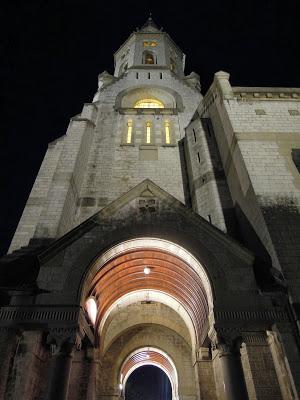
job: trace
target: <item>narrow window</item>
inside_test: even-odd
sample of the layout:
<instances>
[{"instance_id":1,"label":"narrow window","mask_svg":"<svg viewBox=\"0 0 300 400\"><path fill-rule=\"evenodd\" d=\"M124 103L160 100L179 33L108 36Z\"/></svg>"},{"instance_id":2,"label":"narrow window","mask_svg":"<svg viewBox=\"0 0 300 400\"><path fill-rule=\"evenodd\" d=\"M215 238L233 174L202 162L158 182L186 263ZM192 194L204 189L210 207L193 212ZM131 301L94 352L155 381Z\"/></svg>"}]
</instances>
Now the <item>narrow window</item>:
<instances>
[{"instance_id":1,"label":"narrow window","mask_svg":"<svg viewBox=\"0 0 300 400\"><path fill-rule=\"evenodd\" d=\"M207 122L207 128L208 134L211 138L211 135L212 137L211 130L210 122Z\"/></svg>"},{"instance_id":2,"label":"narrow window","mask_svg":"<svg viewBox=\"0 0 300 400\"><path fill-rule=\"evenodd\" d=\"M212 222L211 215L208 215L207 218L210 224Z\"/></svg>"},{"instance_id":3,"label":"narrow window","mask_svg":"<svg viewBox=\"0 0 300 400\"><path fill-rule=\"evenodd\" d=\"M151 124L152 123L148 122L146 124L146 143L149 144L151 143Z\"/></svg>"},{"instance_id":4,"label":"narrow window","mask_svg":"<svg viewBox=\"0 0 300 400\"><path fill-rule=\"evenodd\" d=\"M148 79L150 79L150 73L148 73Z\"/></svg>"},{"instance_id":5,"label":"narrow window","mask_svg":"<svg viewBox=\"0 0 300 400\"><path fill-rule=\"evenodd\" d=\"M162 73L160 73L160 79L164 78L163 77Z\"/></svg>"},{"instance_id":6,"label":"narrow window","mask_svg":"<svg viewBox=\"0 0 300 400\"><path fill-rule=\"evenodd\" d=\"M139 75L137 71L136 75L136 79L139 79Z\"/></svg>"},{"instance_id":7,"label":"narrow window","mask_svg":"<svg viewBox=\"0 0 300 400\"><path fill-rule=\"evenodd\" d=\"M170 144L170 124L167 120L165 123L165 140L166 144Z\"/></svg>"},{"instance_id":8,"label":"narrow window","mask_svg":"<svg viewBox=\"0 0 300 400\"><path fill-rule=\"evenodd\" d=\"M192 128L194 137L194 142L196 143L197 140L195 130L193 129Z\"/></svg>"},{"instance_id":9,"label":"narrow window","mask_svg":"<svg viewBox=\"0 0 300 400\"><path fill-rule=\"evenodd\" d=\"M199 152L197 154L199 164L201 161Z\"/></svg>"},{"instance_id":10,"label":"narrow window","mask_svg":"<svg viewBox=\"0 0 300 400\"><path fill-rule=\"evenodd\" d=\"M131 120L127 122L127 134L126 143L129 144L132 142L132 122Z\"/></svg>"}]
</instances>

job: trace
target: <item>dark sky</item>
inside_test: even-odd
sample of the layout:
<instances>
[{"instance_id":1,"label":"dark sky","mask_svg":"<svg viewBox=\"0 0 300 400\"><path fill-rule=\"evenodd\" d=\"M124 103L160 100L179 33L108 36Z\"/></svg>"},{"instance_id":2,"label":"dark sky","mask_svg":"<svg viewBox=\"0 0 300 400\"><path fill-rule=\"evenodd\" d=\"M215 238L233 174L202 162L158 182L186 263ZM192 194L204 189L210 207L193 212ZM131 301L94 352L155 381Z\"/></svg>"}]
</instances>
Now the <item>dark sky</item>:
<instances>
[{"instance_id":1,"label":"dark sky","mask_svg":"<svg viewBox=\"0 0 300 400\"><path fill-rule=\"evenodd\" d=\"M21 214L49 142L64 134L70 118L82 110L83 103L91 101L97 87L97 75L104 70L113 73L113 53L136 27L143 25L151 9L155 21L167 31L187 56L186 73L194 71L200 74L204 94L212 81L214 72L222 69L230 72L232 85L257 86L277 86L300 87L299 19L298 1L254 0L232 0L181 2L180 8L176 8L175 1L149 1L57 0L23 1L7 1L1 4L0 24L2 32L0 36L1 62L0 66L2 111L1 120L0 173L1 183L0 234L0 255L6 251Z\"/></svg>"}]
</instances>

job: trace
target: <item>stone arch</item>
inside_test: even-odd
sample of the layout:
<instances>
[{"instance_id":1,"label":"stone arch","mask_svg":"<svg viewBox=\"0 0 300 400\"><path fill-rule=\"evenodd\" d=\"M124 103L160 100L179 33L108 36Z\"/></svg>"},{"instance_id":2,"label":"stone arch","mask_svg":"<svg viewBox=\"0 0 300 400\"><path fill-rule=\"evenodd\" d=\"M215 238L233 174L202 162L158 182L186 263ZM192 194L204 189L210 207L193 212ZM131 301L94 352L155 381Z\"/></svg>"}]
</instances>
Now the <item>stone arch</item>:
<instances>
[{"instance_id":1,"label":"stone arch","mask_svg":"<svg viewBox=\"0 0 300 400\"><path fill-rule=\"evenodd\" d=\"M152 238L140 238L126 241L109 249L94 261L85 278L82 295L83 307L85 299L92 296L98 299L98 314L95 327L97 333L101 331L109 314L119 299L134 293L139 293L141 299L145 297L145 293L150 290L156 299L176 309L173 303L177 304L177 309L185 321L191 335L193 345L201 345L206 335L208 315L213 306L213 297L210 282L204 268L194 256L178 245L168 241ZM143 269L145 265L150 266L151 272L150 276L145 276Z\"/></svg>"},{"instance_id":2,"label":"stone arch","mask_svg":"<svg viewBox=\"0 0 300 400\"><path fill-rule=\"evenodd\" d=\"M122 365L120 371L120 384L123 391L125 390L126 384L129 377L136 369L142 366L147 365L152 365L157 367L161 369L165 372L169 379L171 384L172 392L172 400L178 400L178 375L175 364L171 357L165 352L160 349L151 346L137 349L127 356Z\"/></svg>"},{"instance_id":3,"label":"stone arch","mask_svg":"<svg viewBox=\"0 0 300 400\"><path fill-rule=\"evenodd\" d=\"M176 299L169 299L164 293L147 290L143 291L142 290L124 296L114 303L102 320L99 329L99 336L103 338L101 344L104 352L114 340L130 327L150 323L152 324L163 325L179 334L186 342L190 344L193 349L195 348L196 340L194 328L191 319L186 311ZM150 304L159 309L159 314L149 313ZM133 314L130 308L137 311ZM143 302L145 306L143 308Z\"/></svg>"},{"instance_id":4,"label":"stone arch","mask_svg":"<svg viewBox=\"0 0 300 400\"><path fill-rule=\"evenodd\" d=\"M148 325L133 327L124 333L114 341L106 351L101 358L101 377L99 374L99 388L102 393L114 392L119 395L120 373L125 360L132 354L137 351L144 348L154 348L167 355L174 363L178 376L178 394L179 398L188 398L192 400L196 400L197 396L197 382L193 365L193 361L191 349L187 342L175 332L161 325Z\"/></svg>"},{"instance_id":5,"label":"stone arch","mask_svg":"<svg viewBox=\"0 0 300 400\"><path fill-rule=\"evenodd\" d=\"M163 86L153 85L138 85L136 87L124 90L119 93L116 98L115 107L117 110L121 108L134 108L136 102L144 98L154 98L158 100L163 104L165 108L176 108L183 111L183 101L181 96L176 91L169 88Z\"/></svg>"}]
</instances>

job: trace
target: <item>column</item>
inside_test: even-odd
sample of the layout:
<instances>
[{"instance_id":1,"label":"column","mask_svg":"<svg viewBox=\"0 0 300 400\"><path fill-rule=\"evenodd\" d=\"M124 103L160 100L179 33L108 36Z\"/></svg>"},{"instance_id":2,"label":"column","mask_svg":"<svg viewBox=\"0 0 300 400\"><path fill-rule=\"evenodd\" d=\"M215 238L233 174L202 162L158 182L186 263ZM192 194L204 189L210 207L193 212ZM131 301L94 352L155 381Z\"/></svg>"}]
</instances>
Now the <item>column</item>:
<instances>
[{"instance_id":1,"label":"column","mask_svg":"<svg viewBox=\"0 0 300 400\"><path fill-rule=\"evenodd\" d=\"M235 342L229 342L221 341L218 345L219 355L220 361L223 377L223 384L225 396L226 400L247 400L248 396L240 356L239 344Z\"/></svg>"},{"instance_id":2,"label":"column","mask_svg":"<svg viewBox=\"0 0 300 400\"><path fill-rule=\"evenodd\" d=\"M199 389L200 394L199 397L202 400L214 400L217 398L216 391L216 385L214 377L213 368L212 364L211 353L208 348L200 347L196 353L195 362L194 364L196 372L196 376L198 377Z\"/></svg>"},{"instance_id":3,"label":"column","mask_svg":"<svg viewBox=\"0 0 300 400\"><path fill-rule=\"evenodd\" d=\"M72 361L74 349L74 344L69 341L66 341L58 345L51 345L52 349L52 356L50 362L47 389L46 393L45 400L66 400L67 398L69 383Z\"/></svg>"},{"instance_id":4,"label":"column","mask_svg":"<svg viewBox=\"0 0 300 400\"><path fill-rule=\"evenodd\" d=\"M89 375L87 393L87 400L93 400L95 399L96 391L96 370L95 353L95 349L93 348L88 348L86 352L86 357L88 361L89 365Z\"/></svg>"},{"instance_id":5,"label":"column","mask_svg":"<svg viewBox=\"0 0 300 400\"><path fill-rule=\"evenodd\" d=\"M261 332L243 332L243 355L242 359L246 378L246 382L249 394L250 394L257 400L276 399L280 399L282 398L278 381L272 356L267 340L267 336L265 332Z\"/></svg>"},{"instance_id":6,"label":"column","mask_svg":"<svg viewBox=\"0 0 300 400\"><path fill-rule=\"evenodd\" d=\"M16 333L13 329L5 328L1 327L0 330L0 361L1 359L0 366L0 399L3 400L7 386L8 381L11 370L11 363L13 360L13 356L16 352L16 349L21 338L21 336Z\"/></svg>"}]
</instances>

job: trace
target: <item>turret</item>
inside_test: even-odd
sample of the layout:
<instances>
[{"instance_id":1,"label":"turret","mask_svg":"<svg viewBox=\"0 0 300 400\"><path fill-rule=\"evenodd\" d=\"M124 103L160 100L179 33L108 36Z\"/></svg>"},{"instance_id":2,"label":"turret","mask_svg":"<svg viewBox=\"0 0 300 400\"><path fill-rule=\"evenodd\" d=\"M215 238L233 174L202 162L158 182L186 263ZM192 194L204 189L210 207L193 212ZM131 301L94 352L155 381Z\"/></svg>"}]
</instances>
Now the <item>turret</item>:
<instances>
[{"instance_id":1,"label":"turret","mask_svg":"<svg viewBox=\"0 0 300 400\"><path fill-rule=\"evenodd\" d=\"M114 75L118 77L125 73L129 69L168 69L181 77L184 77L185 58L185 54L180 50L167 33L157 26L157 25L150 16L142 28L135 31L130 36L114 55L115 63L115 71Z\"/></svg>"}]
</instances>

